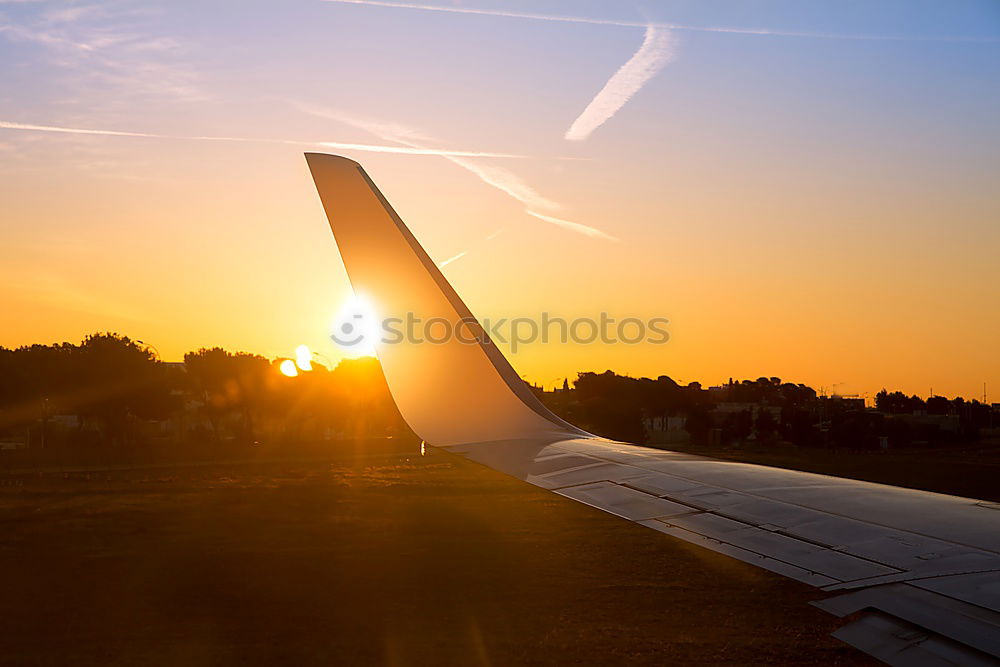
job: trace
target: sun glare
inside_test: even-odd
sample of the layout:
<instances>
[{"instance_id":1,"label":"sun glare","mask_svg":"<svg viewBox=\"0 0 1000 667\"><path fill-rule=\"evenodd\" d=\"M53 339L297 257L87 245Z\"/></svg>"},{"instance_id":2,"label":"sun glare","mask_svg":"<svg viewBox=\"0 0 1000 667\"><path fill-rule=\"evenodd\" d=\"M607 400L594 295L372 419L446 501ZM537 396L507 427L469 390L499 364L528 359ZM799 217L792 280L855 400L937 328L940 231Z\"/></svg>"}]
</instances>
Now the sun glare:
<instances>
[{"instance_id":1,"label":"sun glare","mask_svg":"<svg viewBox=\"0 0 1000 667\"><path fill-rule=\"evenodd\" d=\"M374 306L371 300L363 295L352 295L343 305L331 324L330 333L330 338L347 357L376 356L376 345L379 339L379 325Z\"/></svg>"},{"instance_id":2,"label":"sun glare","mask_svg":"<svg viewBox=\"0 0 1000 667\"><path fill-rule=\"evenodd\" d=\"M303 371L312 371L312 364L311 362L312 354L308 346L304 344L297 346L295 353L295 365Z\"/></svg>"},{"instance_id":3,"label":"sun glare","mask_svg":"<svg viewBox=\"0 0 1000 667\"><path fill-rule=\"evenodd\" d=\"M279 365L279 371L286 376L291 377L296 377L298 374L298 370L294 361L290 359L284 359Z\"/></svg>"}]
</instances>

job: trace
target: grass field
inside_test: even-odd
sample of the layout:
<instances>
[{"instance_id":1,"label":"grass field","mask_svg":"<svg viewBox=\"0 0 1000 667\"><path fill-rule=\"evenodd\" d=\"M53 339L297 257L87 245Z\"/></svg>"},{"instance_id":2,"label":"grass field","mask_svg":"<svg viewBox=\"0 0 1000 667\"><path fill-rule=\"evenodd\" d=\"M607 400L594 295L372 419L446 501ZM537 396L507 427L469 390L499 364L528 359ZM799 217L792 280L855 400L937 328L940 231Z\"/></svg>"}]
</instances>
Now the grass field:
<instances>
[{"instance_id":1,"label":"grass field","mask_svg":"<svg viewBox=\"0 0 1000 667\"><path fill-rule=\"evenodd\" d=\"M867 658L828 636L840 621L807 605L822 592L624 521L432 449L422 457L413 442L383 441L333 444L327 461L163 468L126 472L22 476L0 488L0 665L294 665L369 664L401 665L612 664L870 664Z\"/></svg>"}]
</instances>

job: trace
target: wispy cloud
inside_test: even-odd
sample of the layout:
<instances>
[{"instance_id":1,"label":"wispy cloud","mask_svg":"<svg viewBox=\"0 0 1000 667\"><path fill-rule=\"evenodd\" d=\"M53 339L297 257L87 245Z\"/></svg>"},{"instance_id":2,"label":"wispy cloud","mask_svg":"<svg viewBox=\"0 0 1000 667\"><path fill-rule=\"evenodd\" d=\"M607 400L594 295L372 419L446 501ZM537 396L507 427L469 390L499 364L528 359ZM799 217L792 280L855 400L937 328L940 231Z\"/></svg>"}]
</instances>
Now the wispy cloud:
<instances>
[{"instance_id":1,"label":"wispy cloud","mask_svg":"<svg viewBox=\"0 0 1000 667\"><path fill-rule=\"evenodd\" d=\"M80 102L86 115L128 107L140 102L162 103L166 101L186 102L203 101L212 97L200 83L200 76L196 68L185 62L183 45L174 39L157 33L156 12L148 8L106 3L52 5L40 3L22 3L30 10L20 12L16 19L0 15L0 37L13 42L33 43L44 49L42 57L32 52L29 59L33 66L46 65L62 75L62 99L53 100L58 103Z\"/></svg>"},{"instance_id":2,"label":"wispy cloud","mask_svg":"<svg viewBox=\"0 0 1000 667\"><path fill-rule=\"evenodd\" d=\"M41 125L27 124L0 120L0 128L4 129L77 134L116 136L165 138L165 135L107 130L99 130L75 128Z\"/></svg>"},{"instance_id":3,"label":"wispy cloud","mask_svg":"<svg viewBox=\"0 0 1000 667\"><path fill-rule=\"evenodd\" d=\"M553 210L563 209L562 205L541 195L518 176L506 169L492 165L485 165L466 158L471 157L492 157L488 155L468 156L441 153L439 155L457 166L475 175L486 184L499 190L523 204ZM427 148L427 143L433 141L423 133L405 126L360 118L332 110L298 103L298 108L306 113L336 121L366 131L383 140L401 144L411 150L437 150Z\"/></svg>"},{"instance_id":4,"label":"wispy cloud","mask_svg":"<svg viewBox=\"0 0 1000 667\"><path fill-rule=\"evenodd\" d=\"M945 41L992 42L1000 41L996 38L955 36L944 35L938 36L826 33L816 32L775 30L760 28L701 26L663 22L651 22L594 18L501 10L435 5L407 2L391 2L380 0L324 0L331 3L393 8L448 13L490 16L558 22L626 27L647 27L651 25L657 28L698 32L832 39L859 40Z\"/></svg>"},{"instance_id":5,"label":"wispy cloud","mask_svg":"<svg viewBox=\"0 0 1000 667\"><path fill-rule=\"evenodd\" d=\"M526 213L536 218L565 229L593 238L597 238L612 241L619 241L619 239L593 227L579 223L542 214L528 209Z\"/></svg>"},{"instance_id":6,"label":"wispy cloud","mask_svg":"<svg viewBox=\"0 0 1000 667\"><path fill-rule=\"evenodd\" d=\"M485 183L501 191L527 206L539 207L552 210L561 210L565 206L540 194L518 176L507 169L493 165L485 165L466 158L447 155L441 155L452 163L472 173Z\"/></svg>"},{"instance_id":7,"label":"wispy cloud","mask_svg":"<svg viewBox=\"0 0 1000 667\"><path fill-rule=\"evenodd\" d=\"M507 169L491 165L485 165L474 160L459 156L441 154L443 158L478 177L482 182L499 190L524 205L526 213L538 219L557 224L565 229L594 238L617 239L587 225L548 216L532 210L538 207L547 210L563 210L565 206L541 195L518 176ZM346 124L369 132L383 140L402 144L407 147L424 149L424 144L413 139L420 136L427 142L426 136L410 128L356 117L333 110L321 108L310 105L298 104L298 108L306 113ZM454 261L456 257L445 261Z\"/></svg>"},{"instance_id":8,"label":"wispy cloud","mask_svg":"<svg viewBox=\"0 0 1000 667\"><path fill-rule=\"evenodd\" d=\"M582 141L588 138L591 133L615 114L652 78L673 58L671 32L651 25L646 28L644 40L640 47L627 62L617 70L572 124L564 136L567 140Z\"/></svg>"},{"instance_id":9,"label":"wispy cloud","mask_svg":"<svg viewBox=\"0 0 1000 667\"><path fill-rule=\"evenodd\" d=\"M263 143L274 143L303 146L319 146L341 150L410 155L425 155L445 157L458 160L470 157L499 158L522 158L527 156L514 154L425 148L419 147L379 145L328 141L306 141L259 138L212 136L192 136L159 134L112 130L92 129L30 124L0 120L0 129L70 134L184 140Z\"/></svg>"},{"instance_id":10,"label":"wispy cloud","mask_svg":"<svg viewBox=\"0 0 1000 667\"><path fill-rule=\"evenodd\" d=\"M46 46L55 48L66 47L77 50L90 52L94 50L93 46L64 37L47 31L35 29L29 29L23 26L7 23L0 23L0 34L5 34L17 40L33 42Z\"/></svg>"}]
</instances>

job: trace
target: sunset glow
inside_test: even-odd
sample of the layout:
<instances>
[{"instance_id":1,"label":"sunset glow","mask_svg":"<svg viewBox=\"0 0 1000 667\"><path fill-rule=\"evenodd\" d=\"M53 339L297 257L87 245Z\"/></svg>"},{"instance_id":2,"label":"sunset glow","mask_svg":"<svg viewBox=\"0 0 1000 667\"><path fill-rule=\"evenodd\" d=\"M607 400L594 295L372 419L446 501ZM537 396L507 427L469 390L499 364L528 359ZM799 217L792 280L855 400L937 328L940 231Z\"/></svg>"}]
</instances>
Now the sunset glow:
<instances>
[{"instance_id":1,"label":"sunset glow","mask_svg":"<svg viewBox=\"0 0 1000 667\"><path fill-rule=\"evenodd\" d=\"M223 8L192 2L63 7L49 2L0 3L3 97L0 107L0 279L0 346L80 340L88 332L112 330L153 342L167 362L203 345L246 350L273 358L303 345L335 361L375 352L369 341L346 347L330 340L331 328L355 311L340 306L350 289L301 153L335 150L360 161L479 318L614 316L669 319L671 339L665 346L527 344L509 359L523 377L551 388L584 369L719 384L732 377L774 376L869 397L885 385L911 393L975 396L1000 385L996 332L1000 330L1000 199L994 194L1000 166L1000 16L990 2L921 7L889 1L838 14L830 4L794 11L745 11L741 3L643 6L555 1L532 5L498 2L443 7L383 2L332 2Z\"/></svg>"}]
</instances>

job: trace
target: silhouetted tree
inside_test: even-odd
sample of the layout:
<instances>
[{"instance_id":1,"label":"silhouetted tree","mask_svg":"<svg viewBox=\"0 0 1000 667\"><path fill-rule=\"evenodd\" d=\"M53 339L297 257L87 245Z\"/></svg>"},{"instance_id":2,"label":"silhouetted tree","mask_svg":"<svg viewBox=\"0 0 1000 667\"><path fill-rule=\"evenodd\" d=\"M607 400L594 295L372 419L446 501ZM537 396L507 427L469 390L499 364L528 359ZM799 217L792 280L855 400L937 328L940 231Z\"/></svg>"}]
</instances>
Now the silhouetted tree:
<instances>
[{"instance_id":1,"label":"silhouetted tree","mask_svg":"<svg viewBox=\"0 0 1000 667\"><path fill-rule=\"evenodd\" d=\"M708 410L701 406L696 406L690 411L685 422L685 428L692 440L696 444L703 445L708 443L709 435L713 426L713 422Z\"/></svg>"},{"instance_id":2,"label":"silhouetted tree","mask_svg":"<svg viewBox=\"0 0 1000 667\"><path fill-rule=\"evenodd\" d=\"M752 431L753 423L752 414L750 410L741 410L726 416L721 426L722 432L722 438L724 443L740 442L748 438Z\"/></svg>"},{"instance_id":3,"label":"silhouetted tree","mask_svg":"<svg viewBox=\"0 0 1000 667\"><path fill-rule=\"evenodd\" d=\"M758 440L765 441L771 440L776 433L778 424L769 409L759 409L755 421L754 426Z\"/></svg>"},{"instance_id":4,"label":"silhouetted tree","mask_svg":"<svg viewBox=\"0 0 1000 667\"><path fill-rule=\"evenodd\" d=\"M170 410L169 392L161 366L152 353L126 336L108 332L88 335L77 350L69 355L76 358L73 371L76 389L70 401L84 418L96 419L105 442L128 444L131 440L129 417L148 419L164 418Z\"/></svg>"},{"instance_id":5,"label":"silhouetted tree","mask_svg":"<svg viewBox=\"0 0 1000 667\"><path fill-rule=\"evenodd\" d=\"M606 437L640 443L645 441L646 435L642 421L643 415L640 383L635 379L616 375L610 370L600 374L590 372L580 373L575 384L577 398L580 408L580 417L583 427Z\"/></svg>"}]
</instances>

